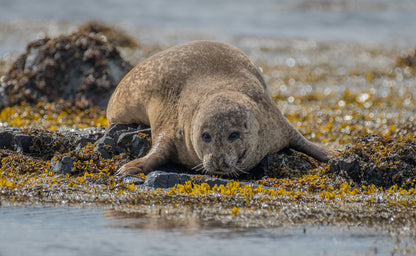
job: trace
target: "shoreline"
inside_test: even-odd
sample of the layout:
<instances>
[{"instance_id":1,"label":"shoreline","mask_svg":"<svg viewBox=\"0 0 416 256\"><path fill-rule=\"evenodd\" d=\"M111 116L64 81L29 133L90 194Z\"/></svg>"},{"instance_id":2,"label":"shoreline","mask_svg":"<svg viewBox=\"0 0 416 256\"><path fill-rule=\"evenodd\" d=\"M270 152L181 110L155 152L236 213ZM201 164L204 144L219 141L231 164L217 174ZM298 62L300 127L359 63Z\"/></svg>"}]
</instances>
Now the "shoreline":
<instances>
[{"instance_id":1,"label":"shoreline","mask_svg":"<svg viewBox=\"0 0 416 256\"><path fill-rule=\"evenodd\" d=\"M202 222L212 220L239 228L256 227L270 227L288 225L344 225L372 227L388 230L397 238L406 237L416 240L416 223L415 176L410 176L409 182L402 185L389 184L384 187L353 180L341 172L331 172L331 165L313 163L315 167L299 172L299 166L278 166L274 178L265 178L248 184L232 181L226 185L208 186L199 176L167 189L141 187L130 180L119 181L112 176L118 165L144 152L114 152L108 160L95 150L98 137L80 144L70 141L70 150L49 152L48 159L29 154L36 153L36 145L51 150L53 145L59 148L59 138L68 139L62 130L80 129L88 127L92 130L103 131L106 124L105 111L99 108L73 109L53 103L39 102L33 105L24 104L2 108L0 133L16 128L24 139L36 134L45 140L30 139L32 144L16 146L0 150L2 157L0 172L0 205L10 206L17 205L63 206L114 209L119 212L150 216L165 212L170 219L200 216ZM408 153L413 151L416 134L416 95L413 88L416 83L416 67L403 64L399 61L411 56L410 46L397 49L366 46L360 47L343 42L330 43L304 39L274 40L236 37L231 39L249 55L263 70L264 75L278 106L295 127L310 140L344 152L344 156L359 155L358 162L373 154L383 160L380 166L376 159L369 158L375 166L366 166L365 170L390 171L390 164L400 160L407 163ZM130 55L129 61L142 59L167 46L142 44L134 35L138 47L120 49L122 56ZM63 162L63 157L70 157L72 165L67 172L51 171L52 159ZM301 155L284 153L277 156L288 158L290 163L306 161ZM129 139L145 142L151 134L137 132ZM388 150L405 145L409 150L398 156ZM342 166L354 166L354 162L344 162ZM4 75L6 68L0 68L0 77ZM371 134L380 136L372 140Z\"/></svg>"}]
</instances>

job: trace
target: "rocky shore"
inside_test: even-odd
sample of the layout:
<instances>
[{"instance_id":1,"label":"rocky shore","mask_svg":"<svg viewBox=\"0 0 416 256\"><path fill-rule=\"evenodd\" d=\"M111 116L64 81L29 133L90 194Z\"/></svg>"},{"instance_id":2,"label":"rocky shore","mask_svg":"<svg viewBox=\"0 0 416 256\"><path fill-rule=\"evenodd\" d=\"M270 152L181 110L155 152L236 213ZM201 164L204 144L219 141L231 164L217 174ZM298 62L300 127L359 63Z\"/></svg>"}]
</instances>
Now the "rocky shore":
<instances>
[{"instance_id":1,"label":"rocky shore","mask_svg":"<svg viewBox=\"0 0 416 256\"><path fill-rule=\"evenodd\" d=\"M339 48L326 44L311 44L307 41L286 42L265 40L252 54L263 71L277 105L298 130L309 139L338 151L339 155L327 163L321 163L303 154L287 149L269 155L247 175L230 178L205 176L178 165L169 164L149 174L120 179L114 176L115 171L126 162L145 155L151 144L150 128L139 125L108 125L105 116L105 105L112 90L131 65L122 56L133 51L149 53L158 46L149 47L136 43L114 42L107 29L91 23L71 34L49 39L43 39L30 43L25 53L1 76L0 111L0 205L41 205L85 207L112 209L130 216L163 216L170 219L198 217L202 222L213 220L229 227L263 227L305 224L319 225L338 224L371 226L394 232L400 236L415 237L416 219L416 138L414 80L416 73L413 53L398 55L397 51L390 52L384 49L361 49L345 46ZM240 46L252 46L250 39L240 40ZM337 62L341 55L345 61Z\"/></svg>"}]
</instances>

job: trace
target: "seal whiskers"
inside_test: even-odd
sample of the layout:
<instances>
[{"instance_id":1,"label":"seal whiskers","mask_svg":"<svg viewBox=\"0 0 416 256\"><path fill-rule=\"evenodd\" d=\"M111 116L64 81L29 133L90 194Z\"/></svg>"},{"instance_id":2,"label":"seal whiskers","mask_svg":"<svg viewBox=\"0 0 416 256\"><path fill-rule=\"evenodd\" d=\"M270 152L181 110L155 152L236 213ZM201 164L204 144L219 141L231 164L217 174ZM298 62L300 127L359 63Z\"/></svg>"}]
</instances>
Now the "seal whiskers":
<instances>
[{"instance_id":1,"label":"seal whiskers","mask_svg":"<svg viewBox=\"0 0 416 256\"><path fill-rule=\"evenodd\" d=\"M199 169L199 167L203 166L203 165L202 161L201 163L191 168L191 170L195 170Z\"/></svg>"}]
</instances>

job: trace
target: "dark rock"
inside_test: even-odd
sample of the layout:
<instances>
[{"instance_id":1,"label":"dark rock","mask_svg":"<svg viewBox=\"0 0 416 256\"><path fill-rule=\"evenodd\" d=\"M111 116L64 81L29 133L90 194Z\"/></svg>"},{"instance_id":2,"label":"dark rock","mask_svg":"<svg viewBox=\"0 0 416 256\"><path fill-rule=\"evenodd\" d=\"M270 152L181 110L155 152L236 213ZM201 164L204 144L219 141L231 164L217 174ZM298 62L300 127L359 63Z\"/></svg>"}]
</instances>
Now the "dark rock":
<instances>
[{"instance_id":1,"label":"dark rock","mask_svg":"<svg viewBox=\"0 0 416 256\"><path fill-rule=\"evenodd\" d=\"M143 156L146 154L150 147L149 141L147 139L140 137L137 135L137 131L133 132L130 132L124 133L120 135L117 141L117 153L126 153L130 156L134 158L138 158Z\"/></svg>"},{"instance_id":2,"label":"dark rock","mask_svg":"<svg viewBox=\"0 0 416 256\"><path fill-rule=\"evenodd\" d=\"M114 153L113 149L115 145L115 142L113 138L109 136L104 135L98 142L94 150L95 150L101 153L101 156L105 159L111 159Z\"/></svg>"},{"instance_id":3,"label":"dark rock","mask_svg":"<svg viewBox=\"0 0 416 256\"><path fill-rule=\"evenodd\" d=\"M184 184L188 181L193 177L196 179L203 179L203 182L207 183L212 187L216 185L225 185L231 180L218 178L213 178L209 176L203 175L196 175L183 173L179 173L159 171L153 171L147 175L144 183L143 184L144 187L154 188L155 189L159 188L164 189L173 187L178 184Z\"/></svg>"},{"instance_id":4,"label":"dark rock","mask_svg":"<svg viewBox=\"0 0 416 256\"><path fill-rule=\"evenodd\" d=\"M207 176L207 179L203 181L205 182L209 185L210 185L211 188L215 186L216 185L218 186L222 185L226 186L225 185L229 182L231 181L229 179L217 178L213 178L209 176Z\"/></svg>"},{"instance_id":5,"label":"dark rock","mask_svg":"<svg viewBox=\"0 0 416 256\"><path fill-rule=\"evenodd\" d=\"M5 128L0 131L0 149L7 149L21 152L30 156L37 157L47 160L51 159L56 153L65 153L85 145L90 142L93 143L104 134L103 129L99 128L91 129L81 129L73 131L66 131L56 132L43 130L33 129Z\"/></svg>"},{"instance_id":6,"label":"dark rock","mask_svg":"<svg viewBox=\"0 0 416 256\"><path fill-rule=\"evenodd\" d=\"M88 35L83 33L74 33L70 35L64 35L53 39L45 38L29 43L26 52L18 58L9 71L1 85L4 90L0 93L2 106L12 106L22 102L33 104L40 101L49 102L56 102L63 100L82 108L93 106L105 107L113 91L121 79L132 67L120 57L116 48L110 43L97 36Z\"/></svg>"},{"instance_id":7,"label":"dark rock","mask_svg":"<svg viewBox=\"0 0 416 256\"><path fill-rule=\"evenodd\" d=\"M30 149L32 145L33 137L33 136L26 134L16 134L14 137L14 142L15 142L14 146L14 150L18 152L26 153L30 153L31 151Z\"/></svg>"},{"instance_id":8,"label":"dark rock","mask_svg":"<svg viewBox=\"0 0 416 256\"><path fill-rule=\"evenodd\" d=\"M83 147L87 145L89 143L93 143L97 140L90 138L80 137L82 138L77 139L75 143L76 145L76 149L78 149L78 150Z\"/></svg>"},{"instance_id":9,"label":"dark rock","mask_svg":"<svg viewBox=\"0 0 416 256\"><path fill-rule=\"evenodd\" d=\"M309 171L314 169L318 167L318 162L312 158L304 154L294 151L290 149L286 148L276 153L267 155L261 163L264 167L262 168L266 169L266 175L273 178L283 178L300 177L303 175L308 174Z\"/></svg>"},{"instance_id":10,"label":"dark rock","mask_svg":"<svg viewBox=\"0 0 416 256\"><path fill-rule=\"evenodd\" d=\"M142 125L136 124L110 124L107 128L105 134L107 136L109 136L117 139L119 138L121 134L125 134L131 132L136 132L136 133L144 129L149 128Z\"/></svg>"},{"instance_id":11,"label":"dark rock","mask_svg":"<svg viewBox=\"0 0 416 256\"><path fill-rule=\"evenodd\" d=\"M13 149L13 134L11 132L7 131L0 131L0 149Z\"/></svg>"},{"instance_id":12,"label":"dark rock","mask_svg":"<svg viewBox=\"0 0 416 256\"><path fill-rule=\"evenodd\" d=\"M151 145L149 139L145 136L138 136L138 132L150 134L150 131L145 127L141 125L135 124L112 124L107 128L103 137L98 140L95 150L99 151L101 153L102 157L106 159L110 158L114 155L125 153L131 159L132 159L144 156L149 150Z\"/></svg>"},{"instance_id":13,"label":"dark rock","mask_svg":"<svg viewBox=\"0 0 416 256\"><path fill-rule=\"evenodd\" d=\"M61 174L64 174L71 173L74 167L73 161L71 157L69 156L65 156L60 160L56 161L55 163L51 164L50 171Z\"/></svg>"},{"instance_id":14,"label":"dark rock","mask_svg":"<svg viewBox=\"0 0 416 256\"><path fill-rule=\"evenodd\" d=\"M406 188L414 187L416 180L416 140L412 137L401 137L396 138L384 137L375 135L367 137L355 139L352 144L348 146L343 156L330 160L330 167L329 171L347 179L358 185L367 185L372 184L386 188L396 185Z\"/></svg>"},{"instance_id":15,"label":"dark rock","mask_svg":"<svg viewBox=\"0 0 416 256\"><path fill-rule=\"evenodd\" d=\"M138 46L134 39L132 38L123 31L119 30L121 29L116 29L105 24L99 21L89 21L79 26L79 31L84 33L87 34L97 36L102 36L106 37L109 41L118 46L127 47L136 47Z\"/></svg>"},{"instance_id":16,"label":"dark rock","mask_svg":"<svg viewBox=\"0 0 416 256\"><path fill-rule=\"evenodd\" d=\"M146 187L155 188L170 188L176 185L177 184L184 184L191 179L189 174L175 173L166 172L158 171L153 171L147 175L145 181L143 185Z\"/></svg>"},{"instance_id":17,"label":"dark rock","mask_svg":"<svg viewBox=\"0 0 416 256\"><path fill-rule=\"evenodd\" d=\"M330 168L331 172L356 181L360 179L361 179L361 171L360 162L357 157L356 155L355 157L351 158L338 157L331 160L330 163Z\"/></svg>"}]
</instances>

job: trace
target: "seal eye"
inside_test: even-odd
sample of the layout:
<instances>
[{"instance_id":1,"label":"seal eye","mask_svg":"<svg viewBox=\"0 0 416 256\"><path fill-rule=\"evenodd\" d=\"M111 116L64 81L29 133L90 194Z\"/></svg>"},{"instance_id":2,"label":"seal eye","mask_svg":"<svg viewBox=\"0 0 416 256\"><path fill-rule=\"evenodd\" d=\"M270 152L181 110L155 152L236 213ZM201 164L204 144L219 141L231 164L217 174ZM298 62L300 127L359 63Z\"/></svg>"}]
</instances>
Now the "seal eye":
<instances>
[{"instance_id":1,"label":"seal eye","mask_svg":"<svg viewBox=\"0 0 416 256\"><path fill-rule=\"evenodd\" d=\"M205 132L204 132L201 137L203 141L207 143L211 142L211 137L209 133Z\"/></svg>"},{"instance_id":2,"label":"seal eye","mask_svg":"<svg viewBox=\"0 0 416 256\"><path fill-rule=\"evenodd\" d=\"M233 132L229 135L228 140L230 142L232 142L240 138L240 132Z\"/></svg>"}]
</instances>

